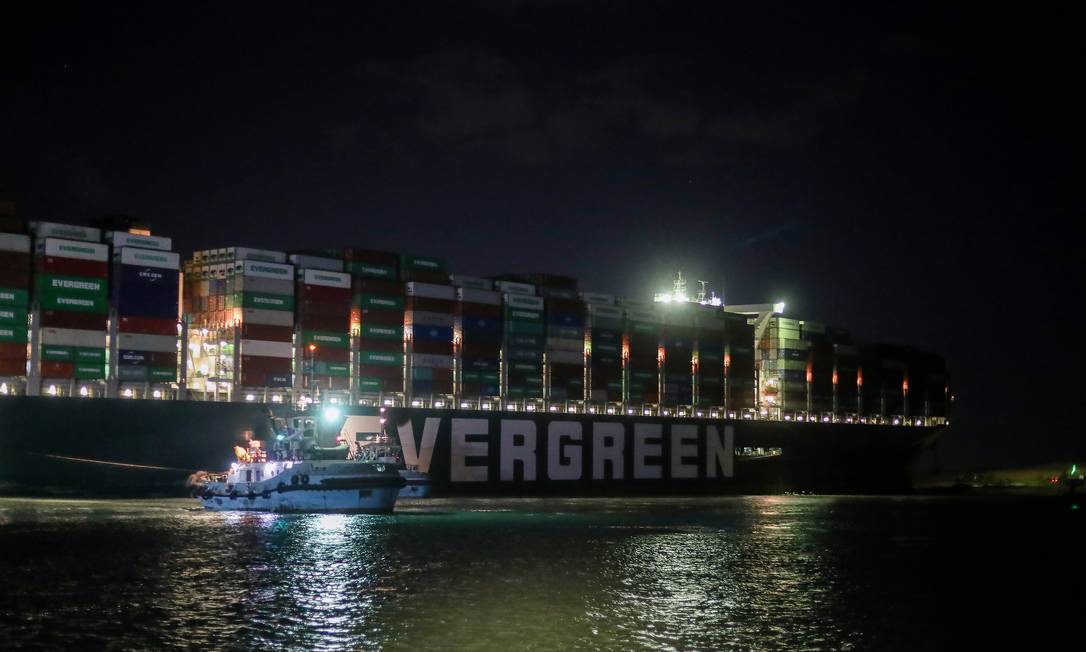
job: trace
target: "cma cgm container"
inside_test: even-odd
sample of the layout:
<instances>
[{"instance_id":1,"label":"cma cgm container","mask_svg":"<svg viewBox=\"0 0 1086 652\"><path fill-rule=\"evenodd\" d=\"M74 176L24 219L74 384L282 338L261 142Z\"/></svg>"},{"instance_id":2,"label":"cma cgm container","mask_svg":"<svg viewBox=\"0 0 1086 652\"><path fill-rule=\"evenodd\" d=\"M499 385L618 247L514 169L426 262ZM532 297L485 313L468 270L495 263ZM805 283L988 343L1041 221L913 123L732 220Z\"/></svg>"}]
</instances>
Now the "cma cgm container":
<instances>
[{"instance_id":1,"label":"cma cgm container","mask_svg":"<svg viewBox=\"0 0 1086 652\"><path fill-rule=\"evenodd\" d=\"M297 379L300 386L306 389L318 388L322 391L338 390L345 391L350 389L351 376L350 355L351 276L343 271L343 260L305 256L291 256L291 261L297 266L296 313L296 329L299 334L296 359L301 361L304 373Z\"/></svg>"},{"instance_id":2,"label":"cma cgm container","mask_svg":"<svg viewBox=\"0 0 1086 652\"><path fill-rule=\"evenodd\" d=\"M388 394L401 395L404 391L404 283L398 280L400 257L394 253L362 249L346 249L340 251L352 280L352 296L351 331L357 339L356 370L356 389L359 394L374 397Z\"/></svg>"},{"instance_id":3,"label":"cma cgm container","mask_svg":"<svg viewBox=\"0 0 1086 652\"><path fill-rule=\"evenodd\" d=\"M451 278L456 291L454 331L454 340L457 344L456 357L456 372L457 394L461 399L476 400L500 398L501 392L500 374L503 337L502 300L501 293L493 290L493 282L489 279L455 276Z\"/></svg>"},{"instance_id":4,"label":"cma cgm container","mask_svg":"<svg viewBox=\"0 0 1086 652\"><path fill-rule=\"evenodd\" d=\"M4 392L16 393L22 388L27 371L28 331L28 320L31 283L31 241L29 236L24 234L0 233L0 381L9 388Z\"/></svg>"},{"instance_id":5,"label":"cma cgm container","mask_svg":"<svg viewBox=\"0 0 1086 652\"><path fill-rule=\"evenodd\" d=\"M37 239L35 247L34 301L40 315L39 340L33 365L50 395L76 391L76 381L103 381L106 377L106 353L109 304L109 246L100 243L45 237ZM57 232L53 227L43 232Z\"/></svg>"},{"instance_id":6,"label":"cma cgm container","mask_svg":"<svg viewBox=\"0 0 1086 652\"><path fill-rule=\"evenodd\" d=\"M655 405L659 403L659 378L661 331L658 314L649 305L624 299L622 305L625 310L625 318L624 349L626 357L625 396L627 402L631 404Z\"/></svg>"},{"instance_id":7,"label":"cma cgm container","mask_svg":"<svg viewBox=\"0 0 1086 652\"><path fill-rule=\"evenodd\" d=\"M625 323L623 309L615 304L614 296L595 293L584 292L580 295L585 303L586 318L585 325L585 349L587 356L587 376L589 380L588 399L597 402L621 402L623 398L623 343Z\"/></svg>"},{"instance_id":8,"label":"cma cgm container","mask_svg":"<svg viewBox=\"0 0 1086 652\"><path fill-rule=\"evenodd\" d=\"M455 319L455 289L452 285L417 282L407 282L404 318L404 328L408 351L406 376L409 384L408 393L415 397L451 396L453 392L453 330Z\"/></svg>"},{"instance_id":9,"label":"cma cgm container","mask_svg":"<svg viewBox=\"0 0 1086 652\"><path fill-rule=\"evenodd\" d=\"M179 334L178 330L180 258L177 253L169 251L170 243L168 238L137 236L121 232L114 232L106 236L114 245L111 294L115 315L110 343L110 376L121 384L174 384L178 379Z\"/></svg>"},{"instance_id":10,"label":"cma cgm container","mask_svg":"<svg viewBox=\"0 0 1086 652\"><path fill-rule=\"evenodd\" d=\"M544 298L526 294L510 292L510 287L504 282L499 282L495 285L503 290L503 335L502 366L503 396L513 400L542 399L544 395L543 384L543 359L545 330L544 323ZM529 289L534 293L534 287L518 284L518 291Z\"/></svg>"}]
</instances>

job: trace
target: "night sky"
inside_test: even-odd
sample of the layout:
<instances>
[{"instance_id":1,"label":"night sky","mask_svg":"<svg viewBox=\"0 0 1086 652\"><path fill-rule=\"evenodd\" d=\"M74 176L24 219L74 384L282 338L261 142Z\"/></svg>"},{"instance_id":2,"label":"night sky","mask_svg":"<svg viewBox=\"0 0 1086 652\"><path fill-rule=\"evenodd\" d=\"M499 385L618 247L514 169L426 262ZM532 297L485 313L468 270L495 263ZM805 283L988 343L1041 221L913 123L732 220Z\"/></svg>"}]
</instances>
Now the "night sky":
<instances>
[{"instance_id":1,"label":"night sky","mask_svg":"<svg viewBox=\"0 0 1086 652\"><path fill-rule=\"evenodd\" d=\"M1081 328L1071 313L1082 298L1081 172L1082 112L1070 97L1081 76L1071 15L1003 13L990 3L973 8L905 3L895 8L806 3L800 8L702 3L584 3L518 1L501 3L207 4L28 4L3 8L3 101L0 106L0 197L15 199L24 218L76 222L102 214L138 215L183 251L236 244L281 249L354 245L445 257L454 272L546 271L577 276L583 289L645 298L668 286L675 270L710 283L730 304L787 300L788 315L848 327L859 339L910 344L943 353L950 360L958 402L954 425L939 447L946 468L1086 459L1083 431Z\"/></svg>"}]
</instances>

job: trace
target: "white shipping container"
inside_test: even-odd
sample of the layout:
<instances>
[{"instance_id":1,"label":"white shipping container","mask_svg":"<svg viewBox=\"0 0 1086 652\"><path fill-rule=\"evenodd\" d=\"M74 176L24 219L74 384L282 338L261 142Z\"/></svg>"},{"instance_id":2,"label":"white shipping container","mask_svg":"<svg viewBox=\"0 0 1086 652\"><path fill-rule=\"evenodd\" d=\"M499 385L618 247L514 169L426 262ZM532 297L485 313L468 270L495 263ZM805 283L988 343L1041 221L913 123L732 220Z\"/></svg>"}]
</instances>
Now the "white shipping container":
<instances>
[{"instance_id":1,"label":"white shipping container","mask_svg":"<svg viewBox=\"0 0 1086 652\"><path fill-rule=\"evenodd\" d=\"M581 339L567 338L558 338L548 337L546 340L546 345L548 349L570 351L583 351L585 342Z\"/></svg>"},{"instance_id":2,"label":"white shipping container","mask_svg":"<svg viewBox=\"0 0 1086 652\"><path fill-rule=\"evenodd\" d=\"M241 340L240 345L240 355L247 356L256 356L280 358L293 358L293 343L289 342L280 342L260 340Z\"/></svg>"},{"instance_id":3,"label":"white shipping container","mask_svg":"<svg viewBox=\"0 0 1086 652\"><path fill-rule=\"evenodd\" d=\"M405 325L427 325L432 326L453 327L455 316L451 314L422 311L406 311L404 314L404 321Z\"/></svg>"},{"instance_id":4,"label":"white shipping container","mask_svg":"<svg viewBox=\"0 0 1086 652\"><path fill-rule=\"evenodd\" d=\"M245 260L260 261L283 264L287 262L287 255L283 252L243 247L230 247L223 249L216 250L215 257L231 260Z\"/></svg>"},{"instance_id":5,"label":"white shipping container","mask_svg":"<svg viewBox=\"0 0 1086 652\"><path fill-rule=\"evenodd\" d=\"M51 238L46 238L37 242L35 250L38 254L43 254L47 256L103 262L109 262L108 245L98 243Z\"/></svg>"},{"instance_id":6,"label":"white shipping container","mask_svg":"<svg viewBox=\"0 0 1086 652\"><path fill-rule=\"evenodd\" d=\"M580 294L581 300L588 304L597 304L614 305L615 301L615 297L612 295L590 292L581 292Z\"/></svg>"},{"instance_id":7,"label":"white shipping container","mask_svg":"<svg viewBox=\"0 0 1086 652\"><path fill-rule=\"evenodd\" d=\"M236 292L250 292L281 295L292 295L294 292L294 283L288 280L274 279L249 276L239 276L234 279ZM206 280L200 282L203 293L206 295L208 289Z\"/></svg>"},{"instance_id":8,"label":"white shipping container","mask_svg":"<svg viewBox=\"0 0 1086 652\"><path fill-rule=\"evenodd\" d=\"M409 296L415 296L425 298L429 298L451 300L455 300L455 290L452 286L427 283L413 282L406 283L406 294Z\"/></svg>"},{"instance_id":9,"label":"white shipping container","mask_svg":"<svg viewBox=\"0 0 1086 652\"><path fill-rule=\"evenodd\" d=\"M505 293L503 297L505 305L512 308L520 308L543 311L544 307L544 301L542 297L527 296L515 294Z\"/></svg>"},{"instance_id":10,"label":"white shipping container","mask_svg":"<svg viewBox=\"0 0 1086 652\"><path fill-rule=\"evenodd\" d=\"M451 369L453 365L453 356L449 355L425 354L413 354L411 357L411 366L423 368Z\"/></svg>"},{"instance_id":11,"label":"white shipping container","mask_svg":"<svg viewBox=\"0 0 1086 652\"><path fill-rule=\"evenodd\" d=\"M96 228L47 222L31 222L29 226L32 233L39 239L50 238L56 238L98 243L101 239L101 231Z\"/></svg>"},{"instance_id":12,"label":"white shipping container","mask_svg":"<svg viewBox=\"0 0 1086 652\"><path fill-rule=\"evenodd\" d=\"M121 264L144 266L173 270L178 270L180 266L180 258L178 253L163 251L155 251L130 247L123 247L119 250L115 249L114 254L115 259L119 258Z\"/></svg>"},{"instance_id":13,"label":"white shipping container","mask_svg":"<svg viewBox=\"0 0 1086 652\"><path fill-rule=\"evenodd\" d=\"M85 347L90 348L106 348L106 331L101 331L74 329L43 328L40 330L41 342L44 344Z\"/></svg>"},{"instance_id":14,"label":"white shipping container","mask_svg":"<svg viewBox=\"0 0 1086 652\"><path fill-rule=\"evenodd\" d=\"M457 289L457 299L462 302L483 304L490 305L501 305L501 294L497 292L463 287Z\"/></svg>"},{"instance_id":15,"label":"white shipping container","mask_svg":"<svg viewBox=\"0 0 1086 652\"><path fill-rule=\"evenodd\" d=\"M548 363L568 364L574 364L581 365L584 361L583 352L579 351L555 350L551 350L546 352L546 358Z\"/></svg>"},{"instance_id":16,"label":"white shipping container","mask_svg":"<svg viewBox=\"0 0 1086 652\"><path fill-rule=\"evenodd\" d=\"M292 265L274 263L255 260L245 260L241 265L241 273L245 276L251 276L260 278L279 279L284 279L290 281L294 280L294 269Z\"/></svg>"},{"instance_id":17,"label":"white shipping container","mask_svg":"<svg viewBox=\"0 0 1086 652\"><path fill-rule=\"evenodd\" d=\"M529 284L506 281L494 281L494 288L499 291L508 294L524 295L531 296L535 295L535 286Z\"/></svg>"},{"instance_id":18,"label":"white shipping container","mask_svg":"<svg viewBox=\"0 0 1086 652\"><path fill-rule=\"evenodd\" d=\"M335 272L342 272L344 269L344 262L339 259L298 254L289 255L289 259L298 269L317 270L321 270Z\"/></svg>"},{"instance_id":19,"label":"white shipping container","mask_svg":"<svg viewBox=\"0 0 1086 652\"><path fill-rule=\"evenodd\" d=\"M293 326L294 318L294 311L282 310L243 309L242 314L242 322L246 323L279 326Z\"/></svg>"},{"instance_id":20,"label":"white shipping container","mask_svg":"<svg viewBox=\"0 0 1086 652\"><path fill-rule=\"evenodd\" d=\"M31 250L31 243L30 236L23 234L18 234L0 233L0 251L20 253L29 253Z\"/></svg>"},{"instance_id":21,"label":"white shipping container","mask_svg":"<svg viewBox=\"0 0 1086 652\"><path fill-rule=\"evenodd\" d=\"M123 247L131 247L164 251L170 251L172 248L172 241L170 237L138 235L122 231L110 231L105 236L106 240L112 243L115 249Z\"/></svg>"},{"instance_id":22,"label":"white shipping container","mask_svg":"<svg viewBox=\"0 0 1086 652\"><path fill-rule=\"evenodd\" d=\"M467 288L477 290L489 291L493 289L494 285L493 281L484 278L459 275L451 275L451 284L458 288Z\"/></svg>"},{"instance_id":23,"label":"white shipping container","mask_svg":"<svg viewBox=\"0 0 1086 652\"><path fill-rule=\"evenodd\" d=\"M594 304L590 303L585 307L589 315L602 318L617 319L621 319L623 315L623 309L614 305Z\"/></svg>"},{"instance_id":24,"label":"white shipping container","mask_svg":"<svg viewBox=\"0 0 1086 652\"><path fill-rule=\"evenodd\" d=\"M117 333L117 349L158 352L173 352L177 350L178 336L156 335L133 333Z\"/></svg>"},{"instance_id":25,"label":"white shipping container","mask_svg":"<svg viewBox=\"0 0 1086 652\"><path fill-rule=\"evenodd\" d=\"M351 289L351 277L349 274L333 271L328 271L320 269L306 269L300 270L302 282L307 285L315 285L319 286Z\"/></svg>"}]
</instances>

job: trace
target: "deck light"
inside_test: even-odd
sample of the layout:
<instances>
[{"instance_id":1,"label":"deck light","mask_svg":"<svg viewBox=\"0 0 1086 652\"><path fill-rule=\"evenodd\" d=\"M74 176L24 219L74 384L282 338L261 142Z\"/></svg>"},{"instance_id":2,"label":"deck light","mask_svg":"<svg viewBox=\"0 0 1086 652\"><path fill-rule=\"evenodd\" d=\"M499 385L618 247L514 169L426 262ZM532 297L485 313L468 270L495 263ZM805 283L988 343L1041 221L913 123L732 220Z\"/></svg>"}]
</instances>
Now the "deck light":
<instances>
[{"instance_id":1,"label":"deck light","mask_svg":"<svg viewBox=\"0 0 1086 652\"><path fill-rule=\"evenodd\" d=\"M340 415L340 410L336 407L329 407L324 409L323 416L326 422L333 422L337 420Z\"/></svg>"}]
</instances>

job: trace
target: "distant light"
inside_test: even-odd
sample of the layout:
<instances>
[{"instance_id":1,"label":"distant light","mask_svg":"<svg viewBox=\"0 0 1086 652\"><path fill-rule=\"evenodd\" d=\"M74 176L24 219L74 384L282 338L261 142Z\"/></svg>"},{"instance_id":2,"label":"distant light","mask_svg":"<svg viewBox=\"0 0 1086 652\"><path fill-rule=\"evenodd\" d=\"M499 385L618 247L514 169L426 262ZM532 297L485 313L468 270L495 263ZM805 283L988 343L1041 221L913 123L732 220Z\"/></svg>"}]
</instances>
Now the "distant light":
<instances>
[{"instance_id":1,"label":"distant light","mask_svg":"<svg viewBox=\"0 0 1086 652\"><path fill-rule=\"evenodd\" d=\"M9 391L7 383L0 383L0 394L5 395L6 395L10 392Z\"/></svg>"},{"instance_id":2,"label":"distant light","mask_svg":"<svg viewBox=\"0 0 1086 652\"><path fill-rule=\"evenodd\" d=\"M536 409L536 405L532 404L528 404L526 407L527 412L528 411L535 411Z\"/></svg>"},{"instance_id":3,"label":"distant light","mask_svg":"<svg viewBox=\"0 0 1086 652\"><path fill-rule=\"evenodd\" d=\"M255 395L250 393L251 394L246 394L245 399L246 401L251 402L255 400Z\"/></svg>"},{"instance_id":4,"label":"distant light","mask_svg":"<svg viewBox=\"0 0 1086 652\"><path fill-rule=\"evenodd\" d=\"M338 397L332 397L331 396L330 401L332 404L337 404L340 402L339 401Z\"/></svg>"},{"instance_id":5,"label":"distant light","mask_svg":"<svg viewBox=\"0 0 1086 652\"><path fill-rule=\"evenodd\" d=\"M444 401L435 401L434 403L434 407L437 408L441 408L445 406Z\"/></svg>"},{"instance_id":6,"label":"distant light","mask_svg":"<svg viewBox=\"0 0 1086 652\"><path fill-rule=\"evenodd\" d=\"M511 410L509 411L515 410L516 407L515 404L509 403L511 404L507 404L507 410Z\"/></svg>"},{"instance_id":7,"label":"distant light","mask_svg":"<svg viewBox=\"0 0 1086 652\"><path fill-rule=\"evenodd\" d=\"M773 304L773 308L775 313L783 314L786 306L785 302L781 301Z\"/></svg>"},{"instance_id":8,"label":"distant light","mask_svg":"<svg viewBox=\"0 0 1086 652\"><path fill-rule=\"evenodd\" d=\"M126 388L123 393L124 397L126 398L130 398L134 395L131 388Z\"/></svg>"},{"instance_id":9,"label":"distant light","mask_svg":"<svg viewBox=\"0 0 1086 652\"><path fill-rule=\"evenodd\" d=\"M486 410L491 410L493 406L489 403L484 403L481 405L481 409Z\"/></svg>"},{"instance_id":10,"label":"distant light","mask_svg":"<svg viewBox=\"0 0 1086 652\"><path fill-rule=\"evenodd\" d=\"M283 400L281 396L277 394L273 394L271 398L272 402L275 403L279 403Z\"/></svg>"},{"instance_id":11,"label":"distant light","mask_svg":"<svg viewBox=\"0 0 1086 652\"><path fill-rule=\"evenodd\" d=\"M82 386L79 391L80 395L84 397L88 396L89 392L88 388L86 386Z\"/></svg>"},{"instance_id":12,"label":"distant light","mask_svg":"<svg viewBox=\"0 0 1086 652\"><path fill-rule=\"evenodd\" d=\"M471 404L467 402L461 402L460 406L462 409L466 409L471 407Z\"/></svg>"},{"instance_id":13,"label":"distant light","mask_svg":"<svg viewBox=\"0 0 1086 652\"><path fill-rule=\"evenodd\" d=\"M553 405L549 407L550 412L556 412L558 411L558 407Z\"/></svg>"},{"instance_id":14,"label":"distant light","mask_svg":"<svg viewBox=\"0 0 1086 652\"><path fill-rule=\"evenodd\" d=\"M421 400L416 399L411 401L411 406L414 407L420 407L422 403L421 404Z\"/></svg>"},{"instance_id":15,"label":"distant light","mask_svg":"<svg viewBox=\"0 0 1086 652\"><path fill-rule=\"evenodd\" d=\"M337 420L340 416L340 410L336 407L329 407L324 409L323 416L326 422L333 422Z\"/></svg>"},{"instance_id":16,"label":"distant light","mask_svg":"<svg viewBox=\"0 0 1086 652\"><path fill-rule=\"evenodd\" d=\"M386 406L393 406L395 402L391 399L385 399L382 403ZM382 410L383 412L383 407Z\"/></svg>"},{"instance_id":17,"label":"distant light","mask_svg":"<svg viewBox=\"0 0 1086 652\"><path fill-rule=\"evenodd\" d=\"M153 391L153 398L157 399L162 397L162 391L157 389ZM81 390L81 394L84 389L86 388L82 388Z\"/></svg>"},{"instance_id":18,"label":"distant light","mask_svg":"<svg viewBox=\"0 0 1086 652\"><path fill-rule=\"evenodd\" d=\"M48 389L48 393L52 396L56 396L57 394L57 389L55 385L50 385Z\"/></svg>"}]
</instances>

